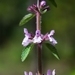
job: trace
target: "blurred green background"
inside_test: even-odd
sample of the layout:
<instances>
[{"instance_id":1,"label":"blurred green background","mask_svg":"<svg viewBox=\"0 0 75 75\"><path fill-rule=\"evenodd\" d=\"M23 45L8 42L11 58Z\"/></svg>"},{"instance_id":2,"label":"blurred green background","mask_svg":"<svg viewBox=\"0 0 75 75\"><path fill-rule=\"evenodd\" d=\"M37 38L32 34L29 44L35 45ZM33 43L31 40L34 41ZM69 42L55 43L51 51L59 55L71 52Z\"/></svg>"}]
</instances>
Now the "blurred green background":
<instances>
[{"instance_id":1,"label":"blurred green background","mask_svg":"<svg viewBox=\"0 0 75 75\"><path fill-rule=\"evenodd\" d=\"M21 62L21 54L23 47L21 44L24 37L23 29L24 27L28 29L29 32L35 32L35 18L33 19L28 23L26 23L26 25L20 27L19 24L20 21L24 15L28 13L27 10L27 8L28 6L34 4L32 3L36 3L36 0L0 0L0 75L24 75L23 72L25 71L29 72L30 71L34 72L34 75L37 71L37 53L36 46L30 53L25 62ZM43 52L42 58L43 60L43 73L46 75L46 71L49 69L54 70L52 69L56 69L56 75L75 75L75 1L73 0L56 0L57 6L57 8L55 7L47 0L47 4L51 6L50 7L51 10L42 16L42 24L41 29L42 27L42 33L45 34L45 33L50 31L50 30L54 29L56 32L54 36L58 43L56 46L57 49L61 59L59 60L56 59L51 53L51 52L44 47L43 48L42 52Z\"/></svg>"}]
</instances>

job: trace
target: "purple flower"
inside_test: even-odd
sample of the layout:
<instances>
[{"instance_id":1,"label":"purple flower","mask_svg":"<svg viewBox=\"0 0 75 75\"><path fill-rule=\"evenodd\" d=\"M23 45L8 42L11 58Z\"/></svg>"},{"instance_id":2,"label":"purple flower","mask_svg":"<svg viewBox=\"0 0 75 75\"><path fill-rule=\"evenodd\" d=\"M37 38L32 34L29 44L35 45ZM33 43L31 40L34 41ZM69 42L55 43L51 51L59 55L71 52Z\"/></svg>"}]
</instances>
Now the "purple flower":
<instances>
[{"instance_id":1,"label":"purple flower","mask_svg":"<svg viewBox=\"0 0 75 75\"><path fill-rule=\"evenodd\" d=\"M25 46L26 46L33 42L34 43L41 43L42 42L42 38L43 36L40 31L41 30L36 30L36 33L34 37L31 37L33 36L29 33L28 32L28 31L25 27L24 30L25 37L22 42L22 45Z\"/></svg>"},{"instance_id":2,"label":"purple flower","mask_svg":"<svg viewBox=\"0 0 75 75\"><path fill-rule=\"evenodd\" d=\"M29 74L25 71L24 70L24 75L28 75Z\"/></svg>"},{"instance_id":3,"label":"purple flower","mask_svg":"<svg viewBox=\"0 0 75 75\"><path fill-rule=\"evenodd\" d=\"M51 71L49 69L47 72L47 75L51 75Z\"/></svg>"},{"instance_id":4,"label":"purple flower","mask_svg":"<svg viewBox=\"0 0 75 75\"><path fill-rule=\"evenodd\" d=\"M49 40L53 46L54 45L58 43L57 42L52 36L53 36L55 32L56 31L52 30L51 31L48 35L48 33L44 35L41 34L40 30L36 30L35 36L28 32L29 31L25 28L24 27L24 32L25 36L22 42L22 45L26 47L28 45L31 43L43 43L41 42Z\"/></svg>"},{"instance_id":5,"label":"purple flower","mask_svg":"<svg viewBox=\"0 0 75 75\"><path fill-rule=\"evenodd\" d=\"M49 70L47 71L47 75L55 75L55 68L52 72Z\"/></svg>"},{"instance_id":6,"label":"purple flower","mask_svg":"<svg viewBox=\"0 0 75 75\"><path fill-rule=\"evenodd\" d=\"M40 6L42 7L46 6L46 1L41 1Z\"/></svg>"},{"instance_id":7,"label":"purple flower","mask_svg":"<svg viewBox=\"0 0 75 75\"><path fill-rule=\"evenodd\" d=\"M24 70L24 75L33 75L32 71L31 73L30 71L29 74L25 71Z\"/></svg>"},{"instance_id":8,"label":"purple flower","mask_svg":"<svg viewBox=\"0 0 75 75\"><path fill-rule=\"evenodd\" d=\"M49 35L48 33L48 38L49 40L52 44L53 45L57 44L57 42L52 36L54 35L55 31L53 30L52 29Z\"/></svg>"},{"instance_id":9,"label":"purple flower","mask_svg":"<svg viewBox=\"0 0 75 75\"><path fill-rule=\"evenodd\" d=\"M55 68L53 71L49 70L47 71L47 75L55 75ZM24 71L24 75L33 75L33 73L32 72L26 73L28 72ZM36 75L38 75L37 72ZM43 73L43 75L44 75L44 74Z\"/></svg>"},{"instance_id":10,"label":"purple flower","mask_svg":"<svg viewBox=\"0 0 75 75\"><path fill-rule=\"evenodd\" d=\"M42 38L43 34L42 36L40 30L36 30L36 33L33 39L33 43L41 43L42 42Z\"/></svg>"},{"instance_id":11,"label":"purple flower","mask_svg":"<svg viewBox=\"0 0 75 75\"><path fill-rule=\"evenodd\" d=\"M29 34L27 29L25 27L24 29L24 34L27 35Z\"/></svg>"},{"instance_id":12,"label":"purple flower","mask_svg":"<svg viewBox=\"0 0 75 75\"><path fill-rule=\"evenodd\" d=\"M52 75L56 75L55 72L55 68L52 72Z\"/></svg>"},{"instance_id":13,"label":"purple flower","mask_svg":"<svg viewBox=\"0 0 75 75\"><path fill-rule=\"evenodd\" d=\"M30 33L28 33L28 31L25 27L24 29L25 37L22 42L23 47L24 46L26 46L31 43L32 43L32 38L31 40L32 37Z\"/></svg>"},{"instance_id":14,"label":"purple flower","mask_svg":"<svg viewBox=\"0 0 75 75\"><path fill-rule=\"evenodd\" d=\"M44 0L40 2L40 8L42 12L44 11L48 12L46 11L49 11L50 7L48 6L46 6L46 1Z\"/></svg>"},{"instance_id":15,"label":"purple flower","mask_svg":"<svg viewBox=\"0 0 75 75\"><path fill-rule=\"evenodd\" d=\"M29 72L29 75L33 75L33 73L31 72Z\"/></svg>"}]
</instances>

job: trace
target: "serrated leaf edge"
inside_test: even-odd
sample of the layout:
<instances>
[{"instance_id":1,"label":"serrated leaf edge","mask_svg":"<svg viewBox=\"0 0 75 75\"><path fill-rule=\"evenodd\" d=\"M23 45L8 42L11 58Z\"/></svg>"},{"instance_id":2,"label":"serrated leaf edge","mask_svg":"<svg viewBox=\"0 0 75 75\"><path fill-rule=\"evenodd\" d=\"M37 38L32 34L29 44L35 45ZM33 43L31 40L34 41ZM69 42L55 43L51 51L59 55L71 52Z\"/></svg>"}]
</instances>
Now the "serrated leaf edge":
<instances>
[{"instance_id":1,"label":"serrated leaf edge","mask_svg":"<svg viewBox=\"0 0 75 75\"><path fill-rule=\"evenodd\" d=\"M22 62L24 62L30 52L34 46L34 44L31 44L31 50L30 48L29 52L26 57L22 60L22 55L21 53L21 58ZM22 54L24 50L25 49L23 49ZM29 45L28 44L28 46L29 46Z\"/></svg>"}]
</instances>

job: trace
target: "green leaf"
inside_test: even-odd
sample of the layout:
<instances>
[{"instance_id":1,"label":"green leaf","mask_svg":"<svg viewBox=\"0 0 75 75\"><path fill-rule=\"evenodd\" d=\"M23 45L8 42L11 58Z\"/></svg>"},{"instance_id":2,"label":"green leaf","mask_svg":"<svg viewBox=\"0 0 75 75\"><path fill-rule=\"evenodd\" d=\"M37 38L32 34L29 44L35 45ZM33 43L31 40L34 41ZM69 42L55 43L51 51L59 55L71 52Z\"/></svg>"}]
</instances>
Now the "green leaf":
<instances>
[{"instance_id":1,"label":"green leaf","mask_svg":"<svg viewBox=\"0 0 75 75\"><path fill-rule=\"evenodd\" d=\"M26 46L22 52L21 58L22 62L26 59L29 53L32 49L34 45L35 44L28 44L30 45Z\"/></svg>"},{"instance_id":2,"label":"green leaf","mask_svg":"<svg viewBox=\"0 0 75 75\"><path fill-rule=\"evenodd\" d=\"M20 21L19 25L21 26L28 22L30 20L36 15L34 14L30 13L26 15L25 15L21 21Z\"/></svg>"},{"instance_id":3,"label":"green leaf","mask_svg":"<svg viewBox=\"0 0 75 75\"><path fill-rule=\"evenodd\" d=\"M40 13L44 14L48 11L47 10L46 8L43 12Z\"/></svg>"},{"instance_id":4,"label":"green leaf","mask_svg":"<svg viewBox=\"0 0 75 75\"><path fill-rule=\"evenodd\" d=\"M49 43L45 43L46 46L51 52L58 60L60 59L56 48L52 45Z\"/></svg>"},{"instance_id":5,"label":"green leaf","mask_svg":"<svg viewBox=\"0 0 75 75\"><path fill-rule=\"evenodd\" d=\"M57 6L57 5L55 1L56 0L49 0L56 8Z\"/></svg>"}]
</instances>

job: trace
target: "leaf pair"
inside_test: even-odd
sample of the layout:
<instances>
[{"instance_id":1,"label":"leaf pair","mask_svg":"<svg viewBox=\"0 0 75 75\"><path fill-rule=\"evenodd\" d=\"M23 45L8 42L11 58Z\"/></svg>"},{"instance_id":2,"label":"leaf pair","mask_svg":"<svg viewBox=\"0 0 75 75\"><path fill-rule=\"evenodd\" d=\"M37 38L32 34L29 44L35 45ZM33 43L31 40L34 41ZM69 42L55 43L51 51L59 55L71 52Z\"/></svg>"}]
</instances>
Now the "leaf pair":
<instances>
[{"instance_id":1,"label":"leaf pair","mask_svg":"<svg viewBox=\"0 0 75 75\"><path fill-rule=\"evenodd\" d=\"M28 44L30 45L26 46L22 52L21 58L22 62L26 59L31 50L33 49L34 45L35 44ZM45 45L51 52L58 60L59 58L59 54L58 56L57 50L54 46L49 43L45 43Z\"/></svg>"}]
</instances>

